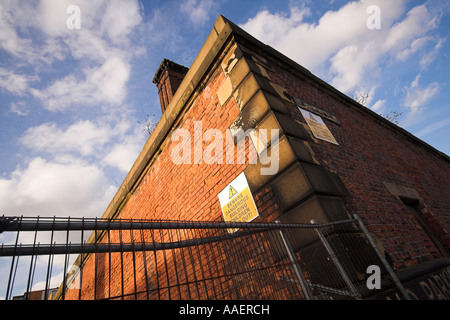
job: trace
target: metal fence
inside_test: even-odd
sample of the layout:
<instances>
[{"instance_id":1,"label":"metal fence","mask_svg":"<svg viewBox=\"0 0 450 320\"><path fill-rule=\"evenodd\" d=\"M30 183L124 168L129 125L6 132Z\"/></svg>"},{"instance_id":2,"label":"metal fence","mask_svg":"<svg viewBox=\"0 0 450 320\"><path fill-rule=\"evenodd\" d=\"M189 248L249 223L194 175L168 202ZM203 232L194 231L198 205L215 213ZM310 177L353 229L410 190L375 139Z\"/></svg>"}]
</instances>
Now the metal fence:
<instances>
[{"instance_id":1,"label":"metal fence","mask_svg":"<svg viewBox=\"0 0 450 320\"><path fill-rule=\"evenodd\" d=\"M396 287L406 300L408 297L383 254L356 214L354 219L324 224L315 224L251 223L135 220L116 219L58 218L2 217L0 221L0 236L3 241L0 250L0 288L4 293L5 299L29 299L34 291L41 290L43 299L148 299L153 300L254 299L369 299L373 292L366 286L368 266L378 266L385 281L382 286L386 289Z\"/></svg>"}]
</instances>

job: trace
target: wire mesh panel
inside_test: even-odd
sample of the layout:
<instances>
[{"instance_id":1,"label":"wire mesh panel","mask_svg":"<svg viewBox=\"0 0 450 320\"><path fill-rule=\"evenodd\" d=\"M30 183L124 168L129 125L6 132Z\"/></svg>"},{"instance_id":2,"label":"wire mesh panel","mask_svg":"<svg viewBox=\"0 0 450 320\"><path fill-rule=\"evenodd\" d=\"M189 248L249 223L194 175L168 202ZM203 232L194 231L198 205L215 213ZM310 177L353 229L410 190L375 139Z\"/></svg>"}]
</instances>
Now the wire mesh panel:
<instances>
[{"instance_id":1,"label":"wire mesh panel","mask_svg":"<svg viewBox=\"0 0 450 320\"><path fill-rule=\"evenodd\" d=\"M40 291L43 299L83 299L95 300L104 299L193 300L216 299L275 299L279 300L296 299L360 299L364 293L365 273L368 265L383 265L354 220L318 225L263 223L226 223L210 222L94 219L2 217L0 227L2 242L0 250L1 283L6 299L31 299L31 294Z\"/></svg>"}]
</instances>

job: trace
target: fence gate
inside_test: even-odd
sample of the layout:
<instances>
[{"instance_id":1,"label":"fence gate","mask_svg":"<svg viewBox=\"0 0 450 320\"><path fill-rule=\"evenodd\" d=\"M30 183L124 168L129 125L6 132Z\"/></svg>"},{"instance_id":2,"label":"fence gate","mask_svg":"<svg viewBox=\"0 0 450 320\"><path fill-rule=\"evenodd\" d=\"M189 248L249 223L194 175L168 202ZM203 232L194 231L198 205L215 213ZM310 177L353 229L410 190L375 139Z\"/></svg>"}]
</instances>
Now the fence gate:
<instances>
[{"instance_id":1,"label":"fence gate","mask_svg":"<svg viewBox=\"0 0 450 320\"><path fill-rule=\"evenodd\" d=\"M366 286L367 266L374 265L380 268L382 275L390 276L392 281L383 287L387 289L396 286L404 294L404 289L365 228L358 216L351 220L322 224L296 224L268 223L242 223L108 219L44 217L10 217L2 216L0 222L0 237L3 243L0 248L0 287L6 299L163 299L174 300L185 299L278 299L360 299L370 297L371 292Z\"/></svg>"}]
</instances>

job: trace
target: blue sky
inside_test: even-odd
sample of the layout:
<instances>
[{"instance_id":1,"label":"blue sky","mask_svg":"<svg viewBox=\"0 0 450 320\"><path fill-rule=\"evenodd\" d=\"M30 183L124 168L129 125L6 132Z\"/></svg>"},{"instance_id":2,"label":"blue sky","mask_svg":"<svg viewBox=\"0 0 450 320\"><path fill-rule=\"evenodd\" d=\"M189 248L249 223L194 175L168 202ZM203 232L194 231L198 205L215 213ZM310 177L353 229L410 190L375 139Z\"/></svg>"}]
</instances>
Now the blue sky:
<instances>
[{"instance_id":1,"label":"blue sky","mask_svg":"<svg viewBox=\"0 0 450 320\"><path fill-rule=\"evenodd\" d=\"M101 216L117 190L148 137L144 124L148 115L157 121L161 115L157 91L152 79L162 59L166 58L190 67L220 13L263 42L270 45L348 95L354 97L368 93L366 106L379 113L401 112L399 122L402 127L444 153L450 154L450 85L449 81L450 51L450 0L418 1L369 1L311 0L283 1L231 0L145 1L77 0L1 1L0 6L0 214L10 215L73 216ZM371 30L366 27L368 5L379 5L381 16L381 30ZM67 7L73 3L80 8L80 29L71 30L67 26Z\"/></svg>"}]
</instances>

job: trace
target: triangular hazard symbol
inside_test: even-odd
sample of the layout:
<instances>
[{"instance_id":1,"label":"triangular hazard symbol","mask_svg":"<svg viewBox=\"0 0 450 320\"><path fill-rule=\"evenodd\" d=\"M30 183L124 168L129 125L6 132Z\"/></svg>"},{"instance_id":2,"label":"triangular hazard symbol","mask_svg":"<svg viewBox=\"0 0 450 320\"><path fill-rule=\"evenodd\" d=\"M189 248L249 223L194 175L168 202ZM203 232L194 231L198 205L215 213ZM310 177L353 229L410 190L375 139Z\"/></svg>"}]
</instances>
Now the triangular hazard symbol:
<instances>
[{"instance_id":1,"label":"triangular hazard symbol","mask_svg":"<svg viewBox=\"0 0 450 320\"><path fill-rule=\"evenodd\" d=\"M310 114L310 119L313 121L318 122L313 116L311 112Z\"/></svg>"},{"instance_id":2,"label":"triangular hazard symbol","mask_svg":"<svg viewBox=\"0 0 450 320\"><path fill-rule=\"evenodd\" d=\"M237 194L237 192L230 184L229 193L229 199L230 199Z\"/></svg>"}]
</instances>

